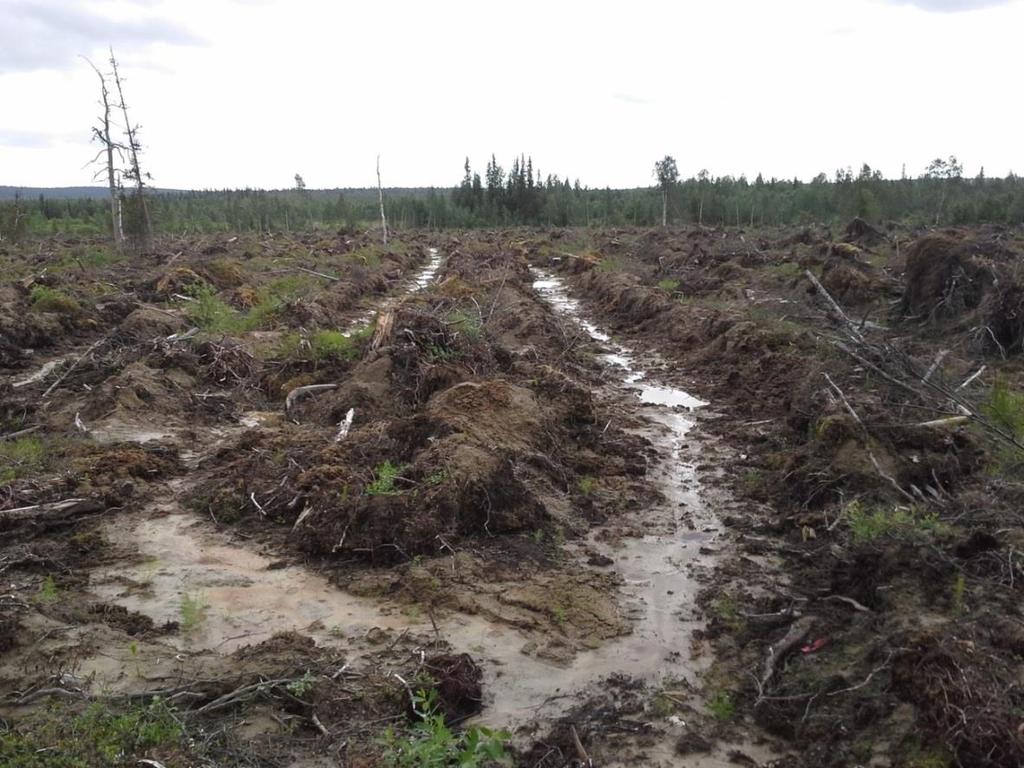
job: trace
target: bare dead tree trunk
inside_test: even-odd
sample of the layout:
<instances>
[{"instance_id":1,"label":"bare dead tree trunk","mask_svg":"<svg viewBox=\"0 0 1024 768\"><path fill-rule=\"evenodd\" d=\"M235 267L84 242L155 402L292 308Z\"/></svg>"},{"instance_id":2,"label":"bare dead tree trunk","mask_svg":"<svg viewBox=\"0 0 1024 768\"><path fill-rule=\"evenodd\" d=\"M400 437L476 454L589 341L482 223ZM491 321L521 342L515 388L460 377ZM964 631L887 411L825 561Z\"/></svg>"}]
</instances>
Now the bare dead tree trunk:
<instances>
[{"instance_id":1,"label":"bare dead tree trunk","mask_svg":"<svg viewBox=\"0 0 1024 768\"><path fill-rule=\"evenodd\" d=\"M114 151L116 146L111 137L110 128L110 111L109 92L106 79L102 72L88 59L83 57L96 73L101 83L101 101L103 108L103 112L100 118L100 125L93 128L93 135L104 147L93 161L96 162L102 154L106 153L106 168L110 198L112 234L115 244L119 249L123 243L123 232L121 224L120 207L114 163Z\"/></svg>"},{"instance_id":2,"label":"bare dead tree trunk","mask_svg":"<svg viewBox=\"0 0 1024 768\"><path fill-rule=\"evenodd\" d=\"M388 229L385 211L380 170L380 157L378 153L376 166L377 174L380 212L382 225L383 239L383 244L386 248L388 240Z\"/></svg>"},{"instance_id":3,"label":"bare dead tree trunk","mask_svg":"<svg viewBox=\"0 0 1024 768\"><path fill-rule=\"evenodd\" d=\"M662 227L667 227L667 209L668 193L667 189L663 188L662 191Z\"/></svg>"},{"instance_id":4,"label":"bare dead tree trunk","mask_svg":"<svg viewBox=\"0 0 1024 768\"><path fill-rule=\"evenodd\" d=\"M115 56L111 47L110 52L110 61L120 103L119 105L124 115L125 129L128 140L128 151L130 163L130 169L129 173L136 185L136 191L143 218L144 227L143 240L147 242L152 234L152 223L149 210L144 191L144 179L138 158L141 147L137 138L137 126L133 126L129 118L127 105L124 98L122 84Z\"/></svg>"}]
</instances>

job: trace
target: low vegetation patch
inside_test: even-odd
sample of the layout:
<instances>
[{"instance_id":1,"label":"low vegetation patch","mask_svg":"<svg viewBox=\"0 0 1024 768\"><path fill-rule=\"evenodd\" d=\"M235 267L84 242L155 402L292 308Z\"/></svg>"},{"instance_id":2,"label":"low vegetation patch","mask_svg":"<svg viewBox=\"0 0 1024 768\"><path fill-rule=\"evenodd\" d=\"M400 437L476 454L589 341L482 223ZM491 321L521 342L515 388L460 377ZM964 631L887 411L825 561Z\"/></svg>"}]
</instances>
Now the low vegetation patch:
<instances>
[{"instance_id":1,"label":"low vegetation patch","mask_svg":"<svg viewBox=\"0 0 1024 768\"><path fill-rule=\"evenodd\" d=\"M374 472L374 480L365 487L364 493L371 496L382 495L394 495L400 492L395 486L395 482L404 466L394 464L389 460L378 465Z\"/></svg>"},{"instance_id":2,"label":"low vegetation patch","mask_svg":"<svg viewBox=\"0 0 1024 768\"><path fill-rule=\"evenodd\" d=\"M448 767L467 768L509 764L505 748L510 738L510 734L478 726L456 733L448 727L437 703L436 691L420 691L414 698L414 711L419 720L408 733L401 734L389 726L379 742L383 749L382 762L389 768L444 768Z\"/></svg>"},{"instance_id":3,"label":"low vegetation patch","mask_svg":"<svg viewBox=\"0 0 1024 768\"><path fill-rule=\"evenodd\" d=\"M132 766L161 752L181 754L184 745L184 731L172 709L159 699L149 704L118 710L106 704L92 704L80 713L75 713L67 706L58 706L42 711L13 728L0 728L0 765L24 768L85 768L93 766Z\"/></svg>"},{"instance_id":4,"label":"low vegetation patch","mask_svg":"<svg viewBox=\"0 0 1024 768\"><path fill-rule=\"evenodd\" d=\"M310 348L313 358L318 361L334 359L343 360L350 360L358 357L359 351L351 336L340 331L323 329L315 332L310 336Z\"/></svg>"},{"instance_id":5,"label":"low vegetation patch","mask_svg":"<svg viewBox=\"0 0 1024 768\"><path fill-rule=\"evenodd\" d=\"M50 312L60 314L78 314L82 308L76 300L58 289L54 289L43 285L37 285L32 288L30 295L30 300L33 309L42 312Z\"/></svg>"},{"instance_id":6,"label":"low vegetation patch","mask_svg":"<svg viewBox=\"0 0 1024 768\"><path fill-rule=\"evenodd\" d=\"M856 543L869 543L881 538L894 536L913 537L944 532L948 527L938 519L937 513L932 512L924 513L916 508L899 505L891 506L869 506L854 500L845 508L844 513L851 536Z\"/></svg>"},{"instance_id":7,"label":"low vegetation patch","mask_svg":"<svg viewBox=\"0 0 1024 768\"><path fill-rule=\"evenodd\" d=\"M34 436L28 436L8 441L0 442L0 482L8 483L18 478L35 474L46 468L48 460L48 452L46 444L41 438Z\"/></svg>"}]
</instances>

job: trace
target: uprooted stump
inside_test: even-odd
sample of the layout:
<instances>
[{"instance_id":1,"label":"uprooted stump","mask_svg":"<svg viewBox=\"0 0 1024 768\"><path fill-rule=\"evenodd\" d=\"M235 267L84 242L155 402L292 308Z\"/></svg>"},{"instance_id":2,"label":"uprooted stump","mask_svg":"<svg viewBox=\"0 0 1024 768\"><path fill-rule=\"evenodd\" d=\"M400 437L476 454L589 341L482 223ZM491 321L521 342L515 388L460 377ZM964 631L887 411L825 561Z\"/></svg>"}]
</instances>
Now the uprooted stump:
<instances>
[{"instance_id":1,"label":"uprooted stump","mask_svg":"<svg viewBox=\"0 0 1024 768\"><path fill-rule=\"evenodd\" d=\"M822 270L822 284L837 301L845 305L859 305L876 300L884 285L870 265L848 258L833 258L828 259Z\"/></svg>"},{"instance_id":2,"label":"uprooted stump","mask_svg":"<svg viewBox=\"0 0 1024 768\"><path fill-rule=\"evenodd\" d=\"M990 289L994 276L992 272L972 257L970 248L955 240L944 236L927 236L910 244L906 256L906 285L900 306L903 317L913 317L933 322L943 319L955 319L979 306L984 295Z\"/></svg>"},{"instance_id":3,"label":"uprooted stump","mask_svg":"<svg viewBox=\"0 0 1024 768\"><path fill-rule=\"evenodd\" d=\"M1024 351L1024 277L1018 264L1019 256L997 241L981 240L958 240L945 236L930 235L913 242L906 252L906 285L899 307L901 317L933 324L954 323L972 332L983 350L1007 355Z\"/></svg>"},{"instance_id":4,"label":"uprooted stump","mask_svg":"<svg viewBox=\"0 0 1024 768\"><path fill-rule=\"evenodd\" d=\"M434 689L437 693L437 705L447 722L459 722L479 712L482 708L482 670L467 653L461 654L441 654L426 658L424 668L434 682Z\"/></svg>"},{"instance_id":5,"label":"uprooted stump","mask_svg":"<svg viewBox=\"0 0 1024 768\"><path fill-rule=\"evenodd\" d=\"M1024 740L1020 728L1020 718L1013 713L1019 712L1024 695L1016 670L1018 662L1008 660L986 648L983 638L926 635L916 639L894 668L893 681L899 692L918 707L927 723L957 756L957 764L984 767L1001 768L1024 765Z\"/></svg>"},{"instance_id":6,"label":"uprooted stump","mask_svg":"<svg viewBox=\"0 0 1024 768\"><path fill-rule=\"evenodd\" d=\"M866 246L872 246L884 241L887 238L880 231L859 217L855 217L847 226L845 232L845 241Z\"/></svg>"}]
</instances>

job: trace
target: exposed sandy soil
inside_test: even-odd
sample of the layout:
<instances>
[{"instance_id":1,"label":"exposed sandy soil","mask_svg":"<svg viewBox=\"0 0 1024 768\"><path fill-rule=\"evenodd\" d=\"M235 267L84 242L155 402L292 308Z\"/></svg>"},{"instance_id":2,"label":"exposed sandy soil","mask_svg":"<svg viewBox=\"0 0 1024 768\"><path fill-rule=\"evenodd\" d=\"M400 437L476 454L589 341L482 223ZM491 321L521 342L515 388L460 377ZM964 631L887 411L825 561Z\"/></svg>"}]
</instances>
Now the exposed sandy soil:
<instances>
[{"instance_id":1,"label":"exposed sandy soil","mask_svg":"<svg viewBox=\"0 0 1024 768\"><path fill-rule=\"evenodd\" d=\"M0 737L12 761L44 748L54 761L74 751L61 736L92 703L133 716L167 705L182 730L88 758L98 765L145 758L175 765L385 765L398 754L387 732L416 734L412 695L428 689L451 727L486 725L510 730L507 760L520 765L1018 765L1024 749L1019 737L1020 561L1019 395L1018 232L881 232L854 222L844 236L821 232L651 231L410 234L385 251L360 234L169 242L131 260L106 254L93 243L49 242L0 255L10 277L0 289L0 473L0 576ZM840 305L831 305L804 270Z\"/></svg>"}]
</instances>

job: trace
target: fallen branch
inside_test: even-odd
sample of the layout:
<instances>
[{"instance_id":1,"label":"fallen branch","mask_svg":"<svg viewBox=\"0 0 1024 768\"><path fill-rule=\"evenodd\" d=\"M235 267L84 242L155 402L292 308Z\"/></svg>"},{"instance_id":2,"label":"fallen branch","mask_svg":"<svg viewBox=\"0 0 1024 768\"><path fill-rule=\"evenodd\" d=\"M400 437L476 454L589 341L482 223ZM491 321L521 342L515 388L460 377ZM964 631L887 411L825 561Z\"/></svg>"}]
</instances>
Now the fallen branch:
<instances>
[{"instance_id":1,"label":"fallen branch","mask_svg":"<svg viewBox=\"0 0 1024 768\"><path fill-rule=\"evenodd\" d=\"M241 701L249 696L258 694L269 688L296 682L299 678L280 678L271 680L262 681L248 685L242 686L204 705L195 711L199 714L204 714L230 706Z\"/></svg>"},{"instance_id":2,"label":"fallen branch","mask_svg":"<svg viewBox=\"0 0 1024 768\"><path fill-rule=\"evenodd\" d=\"M33 374L23 379L12 382L11 387L13 389L21 388L43 380L57 367L65 361L63 358L55 360L49 361Z\"/></svg>"},{"instance_id":3,"label":"fallen branch","mask_svg":"<svg viewBox=\"0 0 1024 768\"><path fill-rule=\"evenodd\" d=\"M760 684L760 690L763 692L774 677L782 663L799 643L803 641L816 620L814 616L806 616L797 620L789 629L784 637L775 646L770 646Z\"/></svg>"},{"instance_id":4,"label":"fallen branch","mask_svg":"<svg viewBox=\"0 0 1024 768\"><path fill-rule=\"evenodd\" d=\"M319 384L300 386L290 391L286 397L285 404L285 412L289 411L296 400L310 394L334 389L339 385L332 383L330 384Z\"/></svg>"},{"instance_id":5,"label":"fallen branch","mask_svg":"<svg viewBox=\"0 0 1024 768\"><path fill-rule=\"evenodd\" d=\"M829 600L843 602L849 605L858 611L865 612L871 612L871 609L850 597L839 595L829 595L823 598L825 600Z\"/></svg>"},{"instance_id":6,"label":"fallen branch","mask_svg":"<svg viewBox=\"0 0 1024 768\"><path fill-rule=\"evenodd\" d=\"M827 302L832 310L847 328L850 335L858 341L863 341L863 337L857 327L857 326L832 297L810 270L805 270L805 274L817 290Z\"/></svg>"},{"instance_id":7,"label":"fallen branch","mask_svg":"<svg viewBox=\"0 0 1024 768\"><path fill-rule=\"evenodd\" d=\"M570 725L570 734L578 758L585 766L593 766L593 762L584 748L577 731L575 725Z\"/></svg>"},{"instance_id":8,"label":"fallen branch","mask_svg":"<svg viewBox=\"0 0 1024 768\"><path fill-rule=\"evenodd\" d=\"M830 692L826 695L830 697L849 692L855 691L868 685L875 675L888 666L892 658L894 652L890 651L885 661L880 665L871 671L867 677L859 684L845 688Z\"/></svg>"},{"instance_id":9,"label":"fallen branch","mask_svg":"<svg viewBox=\"0 0 1024 768\"><path fill-rule=\"evenodd\" d=\"M927 383L927 382L938 368L944 358L948 354L949 350L941 350L937 355L934 361L925 374L922 379L922 382Z\"/></svg>"},{"instance_id":10,"label":"fallen branch","mask_svg":"<svg viewBox=\"0 0 1024 768\"><path fill-rule=\"evenodd\" d=\"M71 372L76 369L78 365L102 343L107 340L110 336L105 336L95 342L87 348L83 354L76 359L74 363L65 370L50 386L42 395L43 398L48 397L55 388L60 385Z\"/></svg>"},{"instance_id":11,"label":"fallen branch","mask_svg":"<svg viewBox=\"0 0 1024 768\"><path fill-rule=\"evenodd\" d=\"M957 387L958 391L963 389L970 385L976 379L985 371L987 367L986 365L982 365L975 373L970 376L962 383Z\"/></svg>"},{"instance_id":12,"label":"fallen branch","mask_svg":"<svg viewBox=\"0 0 1024 768\"><path fill-rule=\"evenodd\" d=\"M927 421L918 423L916 426L922 427L935 428L960 425L970 422L969 416L960 415Z\"/></svg>"},{"instance_id":13,"label":"fallen branch","mask_svg":"<svg viewBox=\"0 0 1024 768\"><path fill-rule=\"evenodd\" d=\"M294 266L292 269L306 273L332 281L340 281L341 278L298 266Z\"/></svg>"},{"instance_id":14,"label":"fallen branch","mask_svg":"<svg viewBox=\"0 0 1024 768\"><path fill-rule=\"evenodd\" d=\"M0 442L15 439L35 432L39 430L41 426L38 425L3 435L0 435Z\"/></svg>"}]
</instances>

